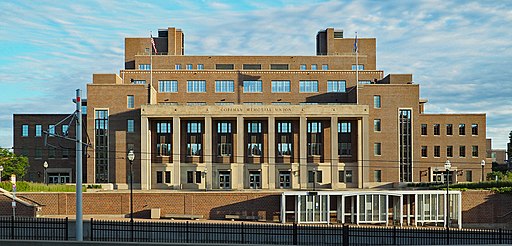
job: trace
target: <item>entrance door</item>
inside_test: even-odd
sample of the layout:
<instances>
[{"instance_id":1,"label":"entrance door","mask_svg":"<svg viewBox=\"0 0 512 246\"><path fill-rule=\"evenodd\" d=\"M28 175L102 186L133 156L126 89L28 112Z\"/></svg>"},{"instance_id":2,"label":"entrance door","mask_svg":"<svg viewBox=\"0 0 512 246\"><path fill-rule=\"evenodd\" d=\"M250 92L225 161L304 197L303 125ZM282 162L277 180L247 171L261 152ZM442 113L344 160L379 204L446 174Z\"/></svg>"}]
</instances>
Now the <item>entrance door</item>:
<instances>
[{"instance_id":1,"label":"entrance door","mask_svg":"<svg viewBox=\"0 0 512 246\"><path fill-rule=\"evenodd\" d=\"M222 189L229 189L231 188L230 179L230 172L228 171L219 171L219 188Z\"/></svg>"},{"instance_id":2,"label":"entrance door","mask_svg":"<svg viewBox=\"0 0 512 246\"><path fill-rule=\"evenodd\" d=\"M252 189L261 189L261 172L257 171L250 171L249 174L249 187Z\"/></svg>"},{"instance_id":3,"label":"entrance door","mask_svg":"<svg viewBox=\"0 0 512 246\"><path fill-rule=\"evenodd\" d=\"M283 172L279 172L279 188L285 188L283 189L291 188L291 176L289 171L281 171Z\"/></svg>"}]
</instances>

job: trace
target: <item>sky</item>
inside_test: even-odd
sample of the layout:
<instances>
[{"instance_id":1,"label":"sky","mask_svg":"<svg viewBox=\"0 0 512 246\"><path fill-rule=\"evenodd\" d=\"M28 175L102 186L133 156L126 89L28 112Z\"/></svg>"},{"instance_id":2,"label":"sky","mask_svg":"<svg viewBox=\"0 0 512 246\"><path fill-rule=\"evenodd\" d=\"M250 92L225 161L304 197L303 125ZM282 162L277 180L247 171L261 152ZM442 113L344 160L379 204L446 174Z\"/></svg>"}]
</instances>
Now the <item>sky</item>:
<instances>
[{"instance_id":1,"label":"sky","mask_svg":"<svg viewBox=\"0 0 512 246\"><path fill-rule=\"evenodd\" d=\"M425 113L485 113L487 117L487 137L493 139L493 148L505 149L512 123L512 1L461 1L439 0L413 1L364 1L275 0L265 1L244 0L226 1L191 1L177 0L135 1L131 0L115 1L81 0L69 1L45 1L1 0L0 5L2 16L0 23L0 146L6 148L13 147L13 114L43 113L72 113L75 107L72 103L76 88L86 90L86 83L92 83L92 73L118 73L124 66L124 37L148 37L151 30L156 36L158 28L177 27L185 32L185 55L315 55L315 36L318 31L331 27L344 30L345 37L352 37L356 31L359 37L375 37L377 41L377 68L385 73L412 73L414 82L420 84L421 97L429 100Z\"/></svg>"}]
</instances>

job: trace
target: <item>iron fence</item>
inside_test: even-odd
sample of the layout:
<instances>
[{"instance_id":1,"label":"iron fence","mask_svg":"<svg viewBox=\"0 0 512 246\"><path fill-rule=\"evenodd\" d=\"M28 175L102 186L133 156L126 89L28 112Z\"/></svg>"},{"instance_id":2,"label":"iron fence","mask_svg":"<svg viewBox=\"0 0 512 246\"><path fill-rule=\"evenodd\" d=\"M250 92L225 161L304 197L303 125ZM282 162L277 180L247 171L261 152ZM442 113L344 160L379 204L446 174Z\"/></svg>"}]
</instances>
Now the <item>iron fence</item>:
<instances>
[{"instance_id":1,"label":"iron fence","mask_svg":"<svg viewBox=\"0 0 512 246\"><path fill-rule=\"evenodd\" d=\"M7 217L0 216L0 239L25 240L68 240L68 218L63 219L51 218L14 217L14 216Z\"/></svg>"},{"instance_id":2,"label":"iron fence","mask_svg":"<svg viewBox=\"0 0 512 246\"><path fill-rule=\"evenodd\" d=\"M364 226L352 226L336 224L329 225L277 224L239 223L172 222L150 222L134 221L133 223L125 221L91 220L91 241L119 241L185 243L215 243L238 244L264 244L287 245L421 245L489 244L512 244L512 231L499 229L493 230L467 229L421 228L380 227Z\"/></svg>"}]
</instances>

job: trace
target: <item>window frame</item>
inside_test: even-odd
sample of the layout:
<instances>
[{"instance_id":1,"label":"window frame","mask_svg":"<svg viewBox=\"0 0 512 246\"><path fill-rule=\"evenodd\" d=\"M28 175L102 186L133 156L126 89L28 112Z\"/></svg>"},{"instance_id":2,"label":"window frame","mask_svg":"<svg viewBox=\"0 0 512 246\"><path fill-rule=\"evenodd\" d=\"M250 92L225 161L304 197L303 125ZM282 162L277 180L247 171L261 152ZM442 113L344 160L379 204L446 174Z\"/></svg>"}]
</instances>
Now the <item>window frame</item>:
<instances>
[{"instance_id":1,"label":"window frame","mask_svg":"<svg viewBox=\"0 0 512 246\"><path fill-rule=\"evenodd\" d=\"M178 81L176 80L159 80L158 83L158 92L161 93L177 93L178 91Z\"/></svg>"},{"instance_id":2,"label":"window frame","mask_svg":"<svg viewBox=\"0 0 512 246\"><path fill-rule=\"evenodd\" d=\"M207 91L206 84L206 80L187 80L187 93L206 93Z\"/></svg>"},{"instance_id":3,"label":"window frame","mask_svg":"<svg viewBox=\"0 0 512 246\"><path fill-rule=\"evenodd\" d=\"M318 81L319 80L300 80L299 83L299 93L317 93L319 92Z\"/></svg>"},{"instance_id":4,"label":"window frame","mask_svg":"<svg viewBox=\"0 0 512 246\"><path fill-rule=\"evenodd\" d=\"M127 95L127 108L130 109L134 109L135 107L135 100L134 95Z\"/></svg>"},{"instance_id":5,"label":"window frame","mask_svg":"<svg viewBox=\"0 0 512 246\"><path fill-rule=\"evenodd\" d=\"M263 85L262 80L244 80L243 83L243 93L262 93L263 91Z\"/></svg>"},{"instance_id":6,"label":"window frame","mask_svg":"<svg viewBox=\"0 0 512 246\"><path fill-rule=\"evenodd\" d=\"M215 93L234 93L234 87L235 89L234 81L235 80L215 80Z\"/></svg>"},{"instance_id":7,"label":"window frame","mask_svg":"<svg viewBox=\"0 0 512 246\"><path fill-rule=\"evenodd\" d=\"M328 80L327 83L327 93L346 93L346 80Z\"/></svg>"},{"instance_id":8,"label":"window frame","mask_svg":"<svg viewBox=\"0 0 512 246\"><path fill-rule=\"evenodd\" d=\"M274 93L290 93L291 91L291 81L289 80L272 80L271 83L271 92Z\"/></svg>"}]
</instances>

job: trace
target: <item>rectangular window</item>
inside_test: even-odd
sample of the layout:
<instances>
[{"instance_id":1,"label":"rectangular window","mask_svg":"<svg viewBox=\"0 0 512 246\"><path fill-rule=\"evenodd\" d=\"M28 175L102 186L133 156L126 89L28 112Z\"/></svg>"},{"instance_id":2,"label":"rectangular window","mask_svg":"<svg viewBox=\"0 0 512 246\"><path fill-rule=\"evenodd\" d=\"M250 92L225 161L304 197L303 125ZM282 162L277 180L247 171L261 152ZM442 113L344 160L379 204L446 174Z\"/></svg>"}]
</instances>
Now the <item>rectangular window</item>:
<instances>
[{"instance_id":1,"label":"rectangular window","mask_svg":"<svg viewBox=\"0 0 512 246\"><path fill-rule=\"evenodd\" d=\"M421 135L425 136L429 133L428 132L427 124L421 124Z\"/></svg>"},{"instance_id":2,"label":"rectangular window","mask_svg":"<svg viewBox=\"0 0 512 246\"><path fill-rule=\"evenodd\" d=\"M187 155L190 156L201 156L202 152L202 122L196 121L191 121L187 122Z\"/></svg>"},{"instance_id":3,"label":"rectangular window","mask_svg":"<svg viewBox=\"0 0 512 246\"><path fill-rule=\"evenodd\" d=\"M190 106L204 106L208 104L205 102L187 102L187 104L185 105Z\"/></svg>"},{"instance_id":4,"label":"rectangular window","mask_svg":"<svg viewBox=\"0 0 512 246\"><path fill-rule=\"evenodd\" d=\"M312 64L311 66L311 70L317 70L317 65L316 64Z\"/></svg>"},{"instance_id":5,"label":"rectangular window","mask_svg":"<svg viewBox=\"0 0 512 246\"><path fill-rule=\"evenodd\" d=\"M234 68L234 64L216 64L215 67L215 69L220 70L233 70Z\"/></svg>"},{"instance_id":6,"label":"rectangular window","mask_svg":"<svg viewBox=\"0 0 512 246\"><path fill-rule=\"evenodd\" d=\"M156 139L157 147L157 151L156 151L158 156L170 156L172 155L171 151L172 135L172 130L171 125L172 127L172 122L168 121L163 121L161 122L157 122L156 125L156 129L157 141Z\"/></svg>"},{"instance_id":7,"label":"rectangular window","mask_svg":"<svg viewBox=\"0 0 512 246\"><path fill-rule=\"evenodd\" d=\"M276 136L278 151L278 156L290 156L292 153L292 148L293 144L292 143L293 139L292 130L292 123L290 122L282 121L278 121L277 124L277 136Z\"/></svg>"},{"instance_id":8,"label":"rectangular window","mask_svg":"<svg viewBox=\"0 0 512 246\"><path fill-rule=\"evenodd\" d=\"M436 158L440 157L440 146L434 146L434 157L438 157Z\"/></svg>"},{"instance_id":9,"label":"rectangular window","mask_svg":"<svg viewBox=\"0 0 512 246\"><path fill-rule=\"evenodd\" d=\"M459 123L459 135L461 136L465 135L465 124L461 123L460 125Z\"/></svg>"},{"instance_id":10,"label":"rectangular window","mask_svg":"<svg viewBox=\"0 0 512 246\"><path fill-rule=\"evenodd\" d=\"M381 108L381 99L380 95L374 95L374 108Z\"/></svg>"},{"instance_id":11,"label":"rectangular window","mask_svg":"<svg viewBox=\"0 0 512 246\"><path fill-rule=\"evenodd\" d=\"M181 64L175 64L175 70L181 70Z\"/></svg>"},{"instance_id":12,"label":"rectangular window","mask_svg":"<svg viewBox=\"0 0 512 246\"><path fill-rule=\"evenodd\" d=\"M421 157L428 157L428 147L426 146L421 146Z\"/></svg>"},{"instance_id":13,"label":"rectangular window","mask_svg":"<svg viewBox=\"0 0 512 246\"><path fill-rule=\"evenodd\" d=\"M262 123L259 121L250 121L247 123L248 143L248 156L261 156L262 154L262 142L263 144L262 137Z\"/></svg>"},{"instance_id":14,"label":"rectangular window","mask_svg":"<svg viewBox=\"0 0 512 246\"><path fill-rule=\"evenodd\" d=\"M381 176L382 174L381 170L374 170L374 182L382 182Z\"/></svg>"},{"instance_id":15,"label":"rectangular window","mask_svg":"<svg viewBox=\"0 0 512 246\"><path fill-rule=\"evenodd\" d=\"M35 150L35 158L37 159L41 159L42 157L42 149L40 147L36 147Z\"/></svg>"},{"instance_id":16,"label":"rectangular window","mask_svg":"<svg viewBox=\"0 0 512 246\"><path fill-rule=\"evenodd\" d=\"M466 155L465 146L461 145L460 147L459 145L459 157L466 157Z\"/></svg>"},{"instance_id":17,"label":"rectangular window","mask_svg":"<svg viewBox=\"0 0 512 246\"><path fill-rule=\"evenodd\" d=\"M322 137L323 131L322 126L322 122L318 121L310 121L308 122L307 123L307 131L308 155L313 156L321 156L323 152L322 145Z\"/></svg>"},{"instance_id":18,"label":"rectangular window","mask_svg":"<svg viewBox=\"0 0 512 246\"><path fill-rule=\"evenodd\" d=\"M48 158L53 158L51 159L55 158L56 154L56 148L52 147L49 147L48 150Z\"/></svg>"},{"instance_id":19,"label":"rectangular window","mask_svg":"<svg viewBox=\"0 0 512 246\"><path fill-rule=\"evenodd\" d=\"M381 130L381 119L374 119L374 131L376 132L380 132Z\"/></svg>"},{"instance_id":20,"label":"rectangular window","mask_svg":"<svg viewBox=\"0 0 512 246\"><path fill-rule=\"evenodd\" d=\"M222 121L217 123L217 139L218 155L221 156L231 156L232 154L232 124L233 123L229 122Z\"/></svg>"},{"instance_id":21,"label":"rectangular window","mask_svg":"<svg viewBox=\"0 0 512 246\"><path fill-rule=\"evenodd\" d=\"M472 157L478 157L478 146L473 145L472 148Z\"/></svg>"},{"instance_id":22,"label":"rectangular window","mask_svg":"<svg viewBox=\"0 0 512 246\"><path fill-rule=\"evenodd\" d=\"M472 175L472 170L465 170L466 178L466 182L473 182Z\"/></svg>"},{"instance_id":23,"label":"rectangular window","mask_svg":"<svg viewBox=\"0 0 512 246\"><path fill-rule=\"evenodd\" d=\"M352 183L353 181L353 179L352 170L346 170L345 173L345 182L348 183Z\"/></svg>"},{"instance_id":24,"label":"rectangular window","mask_svg":"<svg viewBox=\"0 0 512 246\"><path fill-rule=\"evenodd\" d=\"M270 67L271 70L287 70L289 69L289 65L287 64L271 64Z\"/></svg>"},{"instance_id":25,"label":"rectangular window","mask_svg":"<svg viewBox=\"0 0 512 246\"><path fill-rule=\"evenodd\" d=\"M55 135L55 125L51 124L48 126L48 133L50 137L56 136Z\"/></svg>"},{"instance_id":26,"label":"rectangular window","mask_svg":"<svg viewBox=\"0 0 512 246\"><path fill-rule=\"evenodd\" d=\"M380 156L381 154L381 143L374 143L374 155L376 156Z\"/></svg>"},{"instance_id":27,"label":"rectangular window","mask_svg":"<svg viewBox=\"0 0 512 246\"><path fill-rule=\"evenodd\" d=\"M195 182L198 184L200 184L202 180L202 173L200 171L196 171L195 174Z\"/></svg>"},{"instance_id":28,"label":"rectangular window","mask_svg":"<svg viewBox=\"0 0 512 246\"><path fill-rule=\"evenodd\" d=\"M446 135L449 136L453 135L453 125L451 124L446 124Z\"/></svg>"},{"instance_id":29,"label":"rectangular window","mask_svg":"<svg viewBox=\"0 0 512 246\"><path fill-rule=\"evenodd\" d=\"M95 142L96 142L94 150L95 152L95 183L108 183L109 179L109 130L108 132L109 121L108 110L94 110L95 122L95 128L94 126L95 134Z\"/></svg>"},{"instance_id":30,"label":"rectangular window","mask_svg":"<svg viewBox=\"0 0 512 246\"><path fill-rule=\"evenodd\" d=\"M215 84L216 93L229 93L234 92L234 81L232 80L217 80L216 79Z\"/></svg>"},{"instance_id":31,"label":"rectangular window","mask_svg":"<svg viewBox=\"0 0 512 246\"><path fill-rule=\"evenodd\" d=\"M37 137L41 137L42 135L42 125L38 124L36 124L35 127L35 136Z\"/></svg>"},{"instance_id":32,"label":"rectangular window","mask_svg":"<svg viewBox=\"0 0 512 246\"><path fill-rule=\"evenodd\" d=\"M338 170L338 182L342 183L345 182L345 172L344 170L340 170L339 172Z\"/></svg>"},{"instance_id":33,"label":"rectangular window","mask_svg":"<svg viewBox=\"0 0 512 246\"><path fill-rule=\"evenodd\" d=\"M186 70L192 70L193 69L193 65L191 64L187 64L186 66Z\"/></svg>"},{"instance_id":34,"label":"rectangular window","mask_svg":"<svg viewBox=\"0 0 512 246\"><path fill-rule=\"evenodd\" d=\"M472 135L474 136L478 135L478 124L472 124Z\"/></svg>"},{"instance_id":35,"label":"rectangular window","mask_svg":"<svg viewBox=\"0 0 512 246\"><path fill-rule=\"evenodd\" d=\"M453 146L447 146L446 153L447 153L447 157L453 157Z\"/></svg>"},{"instance_id":36,"label":"rectangular window","mask_svg":"<svg viewBox=\"0 0 512 246\"><path fill-rule=\"evenodd\" d=\"M201 182L201 172L199 171L187 171L187 183L193 183L200 184Z\"/></svg>"},{"instance_id":37,"label":"rectangular window","mask_svg":"<svg viewBox=\"0 0 512 246\"><path fill-rule=\"evenodd\" d=\"M144 80L132 80L132 84L138 85L145 84L146 84L146 81Z\"/></svg>"},{"instance_id":38,"label":"rectangular window","mask_svg":"<svg viewBox=\"0 0 512 246\"><path fill-rule=\"evenodd\" d=\"M178 81L174 80L161 80L159 81L158 82L158 88L159 92L166 93L174 92L178 92Z\"/></svg>"},{"instance_id":39,"label":"rectangular window","mask_svg":"<svg viewBox=\"0 0 512 246\"><path fill-rule=\"evenodd\" d=\"M261 70L261 64L243 64L243 70Z\"/></svg>"},{"instance_id":40,"label":"rectangular window","mask_svg":"<svg viewBox=\"0 0 512 246\"><path fill-rule=\"evenodd\" d=\"M300 81L299 84L299 91L303 93L313 93L318 92L318 81L314 80L311 81L307 80L305 81Z\"/></svg>"},{"instance_id":41,"label":"rectangular window","mask_svg":"<svg viewBox=\"0 0 512 246\"><path fill-rule=\"evenodd\" d=\"M328 70L328 64L323 64L322 66L322 70Z\"/></svg>"},{"instance_id":42,"label":"rectangular window","mask_svg":"<svg viewBox=\"0 0 512 246\"><path fill-rule=\"evenodd\" d=\"M245 80L247 81L243 81L243 92L246 93L258 93L262 92L262 81L260 80L250 81L252 80Z\"/></svg>"},{"instance_id":43,"label":"rectangular window","mask_svg":"<svg viewBox=\"0 0 512 246\"><path fill-rule=\"evenodd\" d=\"M350 133L351 131L351 122L338 122L338 133Z\"/></svg>"},{"instance_id":44,"label":"rectangular window","mask_svg":"<svg viewBox=\"0 0 512 246\"><path fill-rule=\"evenodd\" d=\"M364 70L364 66L363 64L359 64L357 65L353 64L352 66L352 70L360 70L358 71Z\"/></svg>"},{"instance_id":45,"label":"rectangular window","mask_svg":"<svg viewBox=\"0 0 512 246\"><path fill-rule=\"evenodd\" d=\"M340 143L340 149L338 154L341 156L347 157L352 156L351 151L351 143L341 142Z\"/></svg>"},{"instance_id":46,"label":"rectangular window","mask_svg":"<svg viewBox=\"0 0 512 246\"><path fill-rule=\"evenodd\" d=\"M21 132L22 137L28 137L29 133L29 126L27 124L23 124L25 125L22 125L22 134Z\"/></svg>"},{"instance_id":47,"label":"rectangular window","mask_svg":"<svg viewBox=\"0 0 512 246\"><path fill-rule=\"evenodd\" d=\"M62 125L62 135L67 136L68 136L69 132L69 125Z\"/></svg>"},{"instance_id":48,"label":"rectangular window","mask_svg":"<svg viewBox=\"0 0 512 246\"><path fill-rule=\"evenodd\" d=\"M203 70L204 68L204 64L197 64L197 70Z\"/></svg>"},{"instance_id":49,"label":"rectangular window","mask_svg":"<svg viewBox=\"0 0 512 246\"><path fill-rule=\"evenodd\" d=\"M171 172L169 171L165 171L165 183L169 184L170 182L171 184Z\"/></svg>"},{"instance_id":50,"label":"rectangular window","mask_svg":"<svg viewBox=\"0 0 512 246\"><path fill-rule=\"evenodd\" d=\"M272 93L286 93L291 91L290 86L290 81L286 80L282 80L284 81L273 81L271 82L272 88Z\"/></svg>"},{"instance_id":51,"label":"rectangular window","mask_svg":"<svg viewBox=\"0 0 512 246\"><path fill-rule=\"evenodd\" d=\"M206 81L204 80L191 80L187 81L187 92L192 93L202 93L206 92Z\"/></svg>"},{"instance_id":52,"label":"rectangular window","mask_svg":"<svg viewBox=\"0 0 512 246\"><path fill-rule=\"evenodd\" d=\"M151 65L149 64L139 64L139 69L142 70L149 70L151 69Z\"/></svg>"},{"instance_id":53,"label":"rectangular window","mask_svg":"<svg viewBox=\"0 0 512 246\"><path fill-rule=\"evenodd\" d=\"M346 82L345 80L342 80L338 81L327 81L327 92L346 92Z\"/></svg>"},{"instance_id":54,"label":"rectangular window","mask_svg":"<svg viewBox=\"0 0 512 246\"><path fill-rule=\"evenodd\" d=\"M440 134L440 124L434 124L433 127L433 132L435 136L439 136Z\"/></svg>"},{"instance_id":55,"label":"rectangular window","mask_svg":"<svg viewBox=\"0 0 512 246\"><path fill-rule=\"evenodd\" d=\"M128 119L127 122L127 132L129 133L133 133L134 131L134 120L132 119Z\"/></svg>"},{"instance_id":56,"label":"rectangular window","mask_svg":"<svg viewBox=\"0 0 512 246\"><path fill-rule=\"evenodd\" d=\"M69 158L69 149L62 149L62 158L67 159L65 158Z\"/></svg>"},{"instance_id":57,"label":"rectangular window","mask_svg":"<svg viewBox=\"0 0 512 246\"><path fill-rule=\"evenodd\" d=\"M300 64L300 68L298 69L302 70L306 70L307 68L306 64Z\"/></svg>"},{"instance_id":58,"label":"rectangular window","mask_svg":"<svg viewBox=\"0 0 512 246\"><path fill-rule=\"evenodd\" d=\"M131 108L130 109L134 108L134 96L132 95L128 95L127 98L127 108Z\"/></svg>"},{"instance_id":59,"label":"rectangular window","mask_svg":"<svg viewBox=\"0 0 512 246\"><path fill-rule=\"evenodd\" d=\"M234 102L215 102L215 105L222 106L234 105Z\"/></svg>"},{"instance_id":60,"label":"rectangular window","mask_svg":"<svg viewBox=\"0 0 512 246\"><path fill-rule=\"evenodd\" d=\"M367 84L371 84L373 83L369 80L359 80L358 83L360 84L364 84L362 85Z\"/></svg>"},{"instance_id":61,"label":"rectangular window","mask_svg":"<svg viewBox=\"0 0 512 246\"><path fill-rule=\"evenodd\" d=\"M157 171L156 174L157 178L156 176L156 183L163 183L163 172L161 171Z\"/></svg>"}]
</instances>

